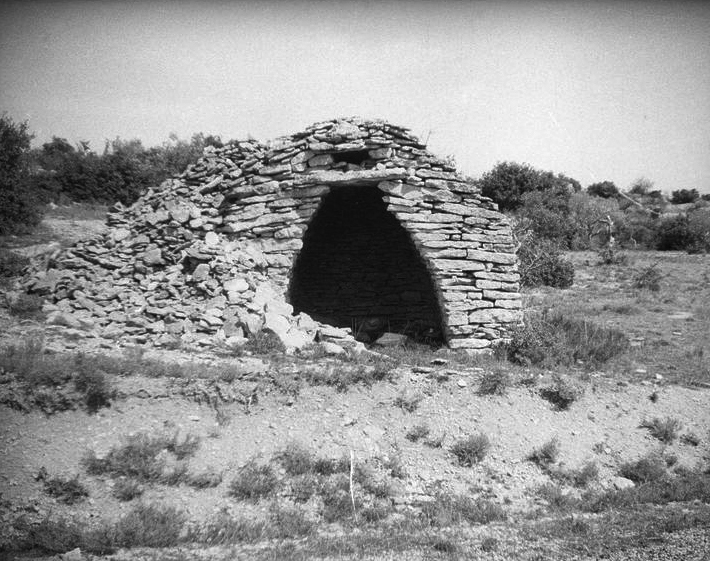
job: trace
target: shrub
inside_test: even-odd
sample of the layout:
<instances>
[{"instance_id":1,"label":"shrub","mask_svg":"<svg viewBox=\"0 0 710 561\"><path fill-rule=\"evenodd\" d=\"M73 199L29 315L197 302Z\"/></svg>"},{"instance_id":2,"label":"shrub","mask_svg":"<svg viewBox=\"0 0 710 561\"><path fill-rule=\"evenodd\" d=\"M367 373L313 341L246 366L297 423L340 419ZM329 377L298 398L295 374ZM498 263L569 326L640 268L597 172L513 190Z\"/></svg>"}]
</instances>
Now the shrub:
<instances>
[{"instance_id":1,"label":"shrub","mask_svg":"<svg viewBox=\"0 0 710 561\"><path fill-rule=\"evenodd\" d=\"M532 287L544 285L559 288L567 288L573 284L574 278L574 267L570 262L562 258L559 246L554 242L536 237L528 234L523 239L518 250L520 278L521 285Z\"/></svg>"},{"instance_id":2,"label":"shrub","mask_svg":"<svg viewBox=\"0 0 710 561\"><path fill-rule=\"evenodd\" d=\"M654 418L650 420L643 420L640 425L643 428L648 429L652 436L667 444L671 444L677 439L679 430L681 429L682 425L678 419L667 417L666 419Z\"/></svg>"},{"instance_id":3,"label":"shrub","mask_svg":"<svg viewBox=\"0 0 710 561\"><path fill-rule=\"evenodd\" d=\"M250 461L239 469L237 476L231 482L229 488L229 495L240 500L245 500L256 502L260 499L271 496L275 493L279 484L279 480L272 466L268 464L258 464L254 461Z\"/></svg>"},{"instance_id":4,"label":"shrub","mask_svg":"<svg viewBox=\"0 0 710 561\"><path fill-rule=\"evenodd\" d=\"M339 473L348 473L350 470L350 459L344 455L341 459L327 458L317 458L313 464L313 471L319 475L328 476Z\"/></svg>"},{"instance_id":5,"label":"shrub","mask_svg":"<svg viewBox=\"0 0 710 561\"><path fill-rule=\"evenodd\" d=\"M537 488L536 492L537 496L545 500L552 509L565 511L577 507L579 501L571 494L564 491L559 485L551 484L544 484Z\"/></svg>"},{"instance_id":6,"label":"shrub","mask_svg":"<svg viewBox=\"0 0 710 561\"><path fill-rule=\"evenodd\" d=\"M481 379L477 393L480 395L504 395L511 383L511 377L505 370L497 369L493 371L485 373Z\"/></svg>"},{"instance_id":7,"label":"shrub","mask_svg":"<svg viewBox=\"0 0 710 561\"><path fill-rule=\"evenodd\" d=\"M247 343L243 347L243 351L248 351L252 353L261 355L278 354L284 353L286 349L280 338L275 333L265 330L263 330L249 336Z\"/></svg>"},{"instance_id":8,"label":"shrub","mask_svg":"<svg viewBox=\"0 0 710 561\"><path fill-rule=\"evenodd\" d=\"M127 502L139 497L144 493L144 489L139 483L132 479L122 478L117 480L114 484L112 492L113 496L120 501Z\"/></svg>"},{"instance_id":9,"label":"shrub","mask_svg":"<svg viewBox=\"0 0 710 561\"><path fill-rule=\"evenodd\" d=\"M487 436L483 434L476 434L457 441L451 447L450 452L454 455L461 466L467 467L471 467L475 464L480 462L486 455L490 447L490 442Z\"/></svg>"},{"instance_id":10,"label":"shrub","mask_svg":"<svg viewBox=\"0 0 710 561\"><path fill-rule=\"evenodd\" d=\"M672 191L670 200L671 204L682 204L693 203L699 200L700 196L699 192L695 189L681 189Z\"/></svg>"},{"instance_id":11,"label":"shrub","mask_svg":"<svg viewBox=\"0 0 710 561\"><path fill-rule=\"evenodd\" d=\"M30 143L33 135L28 132L28 123L24 122L16 124L11 118L4 114L0 118L0 235L15 234L29 231L41 222L42 216L41 204L36 198L33 191L29 187L30 178L29 159Z\"/></svg>"},{"instance_id":12,"label":"shrub","mask_svg":"<svg viewBox=\"0 0 710 561\"><path fill-rule=\"evenodd\" d=\"M185 479L185 483L191 487L198 489L204 489L218 486L222 480L222 475L218 473L209 470L204 472L196 474L189 474Z\"/></svg>"},{"instance_id":13,"label":"shrub","mask_svg":"<svg viewBox=\"0 0 710 561\"><path fill-rule=\"evenodd\" d=\"M553 384L546 388L540 389L540 395L554 405L559 411L567 410L573 402L579 399L583 394L583 389L570 381L570 380L555 373L553 380Z\"/></svg>"},{"instance_id":14,"label":"shrub","mask_svg":"<svg viewBox=\"0 0 710 561\"><path fill-rule=\"evenodd\" d=\"M503 507L490 501L465 495L442 492L437 492L434 496L434 500L421 505L421 513L427 523L431 525L442 526L449 526L465 522L472 524L488 524L494 521L507 519L507 515Z\"/></svg>"},{"instance_id":15,"label":"shrub","mask_svg":"<svg viewBox=\"0 0 710 561\"><path fill-rule=\"evenodd\" d=\"M301 475L310 472L313 468L313 454L303 446L297 443L291 443L275 456L284 468L287 474L294 476Z\"/></svg>"},{"instance_id":16,"label":"shrub","mask_svg":"<svg viewBox=\"0 0 710 561\"><path fill-rule=\"evenodd\" d=\"M110 406L111 400L115 398L116 391L108 382L106 374L102 371L89 371L82 369L77 374L74 379L75 388L84 395L85 405L90 412L97 412L100 408Z\"/></svg>"},{"instance_id":17,"label":"shrub","mask_svg":"<svg viewBox=\"0 0 710 561\"><path fill-rule=\"evenodd\" d=\"M31 263L29 258L14 252L0 247L0 278L13 278L21 275L26 267Z\"/></svg>"},{"instance_id":18,"label":"shrub","mask_svg":"<svg viewBox=\"0 0 710 561\"><path fill-rule=\"evenodd\" d=\"M613 245L609 245L607 244L597 252L600 264L607 265L621 265L626 264L628 260L627 255L621 252Z\"/></svg>"},{"instance_id":19,"label":"shrub","mask_svg":"<svg viewBox=\"0 0 710 561\"><path fill-rule=\"evenodd\" d=\"M667 477L667 474L665 462L662 457L655 455L650 455L633 462L627 462L621 465L619 469L619 475L637 483L647 483L664 481Z\"/></svg>"},{"instance_id":20,"label":"shrub","mask_svg":"<svg viewBox=\"0 0 710 561\"><path fill-rule=\"evenodd\" d=\"M88 497L89 493L85 486L80 482L78 476L68 479L58 476L44 481L44 489L47 494L65 504L71 505L81 501L84 497Z\"/></svg>"},{"instance_id":21,"label":"shrub","mask_svg":"<svg viewBox=\"0 0 710 561\"><path fill-rule=\"evenodd\" d=\"M693 432L689 432L684 434L680 437L680 441L685 444L692 446L697 446L700 444L701 440L699 436Z\"/></svg>"},{"instance_id":22,"label":"shrub","mask_svg":"<svg viewBox=\"0 0 710 561\"><path fill-rule=\"evenodd\" d=\"M166 475L164 472L166 467L165 459L160 456L161 452L165 450L173 453L177 459L182 459L195 454L200 440L192 435L188 435L181 441L177 433L172 436L160 435L151 435L140 433L127 437L121 445L112 448L104 458L97 458L94 453L90 452L83 458L82 463L89 474L98 475L106 474L116 477L122 476L148 482L161 481L167 484L174 485L178 484L186 478L186 469L184 464L178 464L172 472Z\"/></svg>"},{"instance_id":23,"label":"shrub","mask_svg":"<svg viewBox=\"0 0 710 561\"><path fill-rule=\"evenodd\" d=\"M402 409L407 412L411 413L415 411L418 407L423 397L419 394L416 394L405 392L397 396L393 402L394 406L398 407Z\"/></svg>"},{"instance_id":24,"label":"shrub","mask_svg":"<svg viewBox=\"0 0 710 561\"><path fill-rule=\"evenodd\" d=\"M424 439L429 436L430 430L427 425L417 425L413 427L406 433L405 438L412 442L417 442L422 439Z\"/></svg>"},{"instance_id":25,"label":"shrub","mask_svg":"<svg viewBox=\"0 0 710 561\"><path fill-rule=\"evenodd\" d=\"M270 510L269 517L270 525L269 537L280 539L290 539L297 538L309 535L314 531L315 525L312 521L308 519L302 509L295 507L280 505L274 505Z\"/></svg>"},{"instance_id":26,"label":"shrub","mask_svg":"<svg viewBox=\"0 0 710 561\"><path fill-rule=\"evenodd\" d=\"M692 242L692 236L689 227L687 216L675 216L675 217L664 219L659 223L657 230L657 249L662 250L685 250Z\"/></svg>"},{"instance_id":27,"label":"shrub","mask_svg":"<svg viewBox=\"0 0 710 561\"><path fill-rule=\"evenodd\" d=\"M635 289L645 289L656 292L660 290L660 283L662 276L657 268L658 264L655 263L637 272L634 277L632 284Z\"/></svg>"},{"instance_id":28,"label":"shrub","mask_svg":"<svg viewBox=\"0 0 710 561\"><path fill-rule=\"evenodd\" d=\"M252 517L241 517L235 518L226 512L219 512L211 517L202 527L199 532L197 539L203 543L210 545L221 545L260 541L268 536L268 525L266 521L255 519Z\"/></svg>"},{"instance_id":29,"label":"shrub","mask_svg":"<svg viewBox=\"0 0 710 561\"><path fill-rule=\"evenodd\" d=\"M590 367L601 364L624 352L628 346L628 340L624 333L616 329L603 327L584 319L567 318L559 313L555 314L546 312L540 315L528 315L524 325L513 329L509 341L496 347L496 353L517 364L552 366L573 364L579 361Z\"/></svg>"},{"instance_id":30,"label":"shrub","mask_svg":"<svg viewBox=\"0 0 710 561\"><path fill-rule=\"evenodd\" d=\"M541 467L545 468L556 462L559 452L559 442L556 437L549 441L539 448L534 449L532 453L526 458Z\"/></svg>"},{"instance_id":31,"label":"shrub","mask_svg":"<svg viewBox=\"0 0 710 561\"><path fill-rule=\"evenodd\" d=\"M599 477L599 469L596 463L592 461L588 461L580 469L570 472L572 483L578 487L585 487L595 480Z\"/></svg>"},{"instance_id":32,"label":"shrub","mask_svg":"<svg viewBox=\"0 0 710 561\"><path fill-rule=\"evenodd\" d=\"M305 503L318 491L321 482L318 476L310 473L306 473L296 477L290 482L293 499L295 503Z\"/></svg>"},{"instance_id":33,"label":"shrub","mask_svg":"<svg viewBox=\"0 0 710 561\"><path fill-rule=\"evenodd\" d=\"M556 175L552 172L538 170L527 164L521 164L514 162L498 162L490 172L484 173L478 183L484 196L488 197L498 204L501 210L514 210L521 206L523 195L529 192L558 188L571 189L578 191L581 187L578 181L560 174Z\"/></svg>"},{"instance_id":34,"label":"shrub","mask_svg":"<svg viewBox=\"0 0 710 561\"><path fill-rule=\"evenodd\" d=\"M620 193L617 187L612 181L604 181L591 184L587 187L587 191L590 195L603 198L610 198L615 197Z\"/></svg>"},{"instance_id":35,"label":"shrub","mask_svg":"<svg viewBox=\"0 0 710 561\"><path fill-rule=\"evenodd\" d=\"M187 519L186 515L175 507L161 504L140 504L121 518L116 524L114 531L114 545L118 547L130 548L137 547L150 547L157 548L174 546L182 542L181 535Z\"/></svg>"},{"instance_id":36,"label":"shrub","mask_svg":"<svg viewBox=\"0 0 710 561\"><path fill-rule=\"evenodd\" d=\"M8 303L10 313L16 317L29 319L42 317L42 308L44 300L41 296L31 294L21 293L15 296L10 298Z\"/></svg>"}]
</instances>

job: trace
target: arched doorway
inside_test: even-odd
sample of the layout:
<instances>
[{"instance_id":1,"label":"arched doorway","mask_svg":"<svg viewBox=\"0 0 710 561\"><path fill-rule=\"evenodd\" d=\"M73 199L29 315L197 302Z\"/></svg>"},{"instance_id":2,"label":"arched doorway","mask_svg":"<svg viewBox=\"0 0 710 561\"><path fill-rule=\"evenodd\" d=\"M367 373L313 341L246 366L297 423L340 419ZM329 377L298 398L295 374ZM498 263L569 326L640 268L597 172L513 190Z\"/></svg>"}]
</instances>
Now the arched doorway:
<instances>
[{"instance_id":1,"label":"arched doorway","mask_svg":"<svg viewBox=\"0 0 710 561\"><path fill-rule=\"evenodd\" d=\"M371 339L386 331L405 333L419 340L443 343L441 315L432 279L409 235L394 215L388 212L380 190L375 185L361 186L333 186L323 199L303 238L303 247L294 265L289 288L289 299L296 312L306 312L318 321L341 327L349 327L363 340Z\"/></svg>"}]
</instances>

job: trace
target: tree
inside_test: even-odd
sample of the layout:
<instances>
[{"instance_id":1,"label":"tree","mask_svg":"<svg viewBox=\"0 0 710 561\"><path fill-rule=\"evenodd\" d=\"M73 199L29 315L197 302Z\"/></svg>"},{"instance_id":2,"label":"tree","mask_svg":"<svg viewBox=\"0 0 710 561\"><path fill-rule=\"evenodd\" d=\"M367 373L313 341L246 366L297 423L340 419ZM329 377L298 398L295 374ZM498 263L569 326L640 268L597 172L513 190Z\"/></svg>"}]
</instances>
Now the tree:
<instances>
[{"instance_id":1,"label":"tree","mask_svg":"<svg viewBox=\"0 0 710 561\"><path fill-rule=\"evenodd\" d=\"M633 182L630 187L629 193L639 195L649 195L652 191L654 186L653 182L646 178L640 177Z\"/></svg>"},{"instance_id":2,"label":"tree","mask_svg":"<svg viewBox=\"0 0 710 561\"><path fill-rule=\"evenodd\" d=\"M40 222L42 217L41 207L29 188L30 169L28 155L32 136L28 131L28 122L15 123L11 118L3 114L0 118L0 234L19 233L29 230Z\"/></svg>"},{"instance_id":3,"label":"tree","mask_svg":"<svg viewBox=\"0 0 710 561\"><path fill-rule=\"evenodd\" d=\"M540 191L527 192L522 195L522 204L517 211L517 216L520 222L533 232L536 237L553 241L560 247L569 248L574 237L575 225L569 220L569 202L571 194L565 187L557 187Z\"/></svg>"},{"instance_id":4,"label":"tree","mask_svg":"<svg viewBox=\"0 0 710 561\"><path fill-rule=\"evenodd\" d=\"M522 196L526 193L557 188L565 189L571 192L580 190L581 186L578 181L562 174L555 174L550 171L541 171L527 164L521 164L514 162L500 162L489 172L485 173L477 183L481 189L483 195L490 198L499 205L500 210L515 210L523 204Z\"/></svg>"},{"instance_id":5,"label":"tree","mask_svg":"<svg viewBox=\"0 0 710 561\"><path fill-rule=\"evenodd\" d=\"M617 187L613 182L609 181L603 181L592 184L587 187L587 191L590 195L602 198L610 198L618 196L619 191Z\"/></svg>"},{"instance_id":6,"label":"tree","mask_svg":"<svg viewBox=\"0 0 710 561\"><path fill-rule=\"evenodd\" d=\"M572 244L572 249L590 249L596 240L602 239L606 243L606 232L604 225L609 218L614 222L621 216L618 201L614 199L606 199L594 196L587 193L573 193L570 198L568 204L568 219L574 228L574 238Z\"/></svg>"},{"instance_id":7,"label":"tree","mask_svg":"<svg viewBox=\"0 0 710 561\"><path fill-rule=\"evenodd\" d=\"M682 189L680 190L676 190L672 192L671 199L671 204L679 204L694 203L701 197L697 189Z\"/></svg>"}]
</instances>

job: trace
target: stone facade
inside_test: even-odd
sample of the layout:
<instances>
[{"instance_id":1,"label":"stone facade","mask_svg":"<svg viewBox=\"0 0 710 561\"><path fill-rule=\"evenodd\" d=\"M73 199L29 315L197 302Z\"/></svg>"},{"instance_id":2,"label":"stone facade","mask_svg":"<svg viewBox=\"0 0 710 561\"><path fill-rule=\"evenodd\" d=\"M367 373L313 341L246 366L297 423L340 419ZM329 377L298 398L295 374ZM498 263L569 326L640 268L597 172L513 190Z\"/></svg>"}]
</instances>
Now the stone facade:
<instances>
[{"instance_id":1,"label":"stone facade","mask_svg":"<svg viewBox=\"0 0 710 561\"><path fill-rule=\"evenodd\" d=\"M303 132L264 145L253 141L237 142L218 149L210 149L181 175L148 192L130 207L115 206L108 216L109 232L56 255L25 285L28 290L51 296L50 312L92 325L105 336L129 335L139 340L158 342L192 333L240 338L263 327L291 334L302 347L317 331L321 336L330 330L310 319L354 330L376 318L385 330L437 335L453 348L482 349L507 336L508 330L522 319L519 280L510 225L497 207L448 163L430 154L408 130L380 121L345 119L315 124Z\"/></svg>"}]
</instances>

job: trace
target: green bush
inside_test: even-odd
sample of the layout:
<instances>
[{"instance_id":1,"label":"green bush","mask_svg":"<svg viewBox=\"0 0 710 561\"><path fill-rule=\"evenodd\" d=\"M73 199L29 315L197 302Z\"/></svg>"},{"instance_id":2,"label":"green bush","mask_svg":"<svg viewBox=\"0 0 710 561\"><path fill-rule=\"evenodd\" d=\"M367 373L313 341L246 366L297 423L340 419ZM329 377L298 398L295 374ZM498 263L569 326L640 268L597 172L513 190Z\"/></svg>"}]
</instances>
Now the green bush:
<instances>
[{"instance_id":1,"label":"green bush","mask_svg":"<svg viewBox=\"0 0 710 561\"><path fill-rule=\"evenodd\" d=\"M618 187L614 183L610 181L604 181L591 184L587 187L587 191L590 195L602 198L609 198L616 197L619 193Z\"/></svg>"},{"instance_id":2,"label":"green bush","mask_svg":"<svg viewBox=\"0 0 710 561\"><path fill-rule=\"evenodd\" d=\"M682 204L693 203L700 199L700 195L697 189L681 189L672 191L671 196L670 202L673 204Z\"/></svg>"},{"instance_id":3,"label":"green bush","mask_svg":"<svg viewBox=\"0 0 710 561\"><path fill-rule=\"evenodd\" d=\"M485 434L476 434L457 441L451 447L450 452L454 455L461 466L467 467L471 467L475 464L483 460L490 447L490 442L488 438Z\"/></svg>"},{"instance_id":4,"label":"green bush","mask_svg":"<svg viewBox=\"0 0 710 561\"><path fill-rule=\"evenodd\" d=\"M668 476L665 462L662 457L654 455L650 455L633 462L627 462L621 465L619 471L619 475L637 483L650 483L664 481Z\"/></svg>"},{"instance_id":5,"label":"green bush","mask_svg":"<svg viewBox=\"0 0 710 561\"><path fill-rule=\"evenodd\" d=\"M537 237L532 234L524 237L518 250L519 268L522 286L534 287L543 285L560 288L567 288L574 283L574 268L570 261L563 259L559 247L555 242Z\"/></svg>"},{"instance_id":6,"label":"green bush","mask_svg":"<svg viewBox=\"0 0 710 561\"><path fill-rule=\"evenodd\" d=\"M239 469L237 476L233 479L229 487L229 495L240 500L245 500L256 502L260 499L271 496L275 493L279 484L279 480L277 475L272 466L268 464L258 464L254 461L250 461Z\"/></svg>"},{"instance_id":7,"label":"green bush","mask_svg":"<svg viewBox=\"0 0 710 561\"><path fill-rule=\"evenodd\" d=\"M525 193L556 188L563 188L568 190L579 191L581 187L578 181L560 174L556 175L552 172L538 170L527 164L521 164L514 162L498 162L490 172L484 173L478 183L483 195L490 198L499 205L500 210L514 210L522 206L522 198Z\"/></svg>"},{"instance_id":8,"label":"green bush","mask_svg":"<svg viewBox=\"0 0 710 561\"><path fill-rule=\"evenodd\" d=\"M44 489L46 493L64 504L71 505L81 501L90 494L85 486L80 482L77 476L69 479L58 476L44 481Z\"/></svg>"},{"instance_id":9,"label":"green bush","mask_svg":"<svg viewBox=\"0 0 710 561\"><path fill-rule=\"evenodd\" d=\"M543 468L549 466L557 461L557 458L559 454L559 442L555 437L542 446L533 450L527 459L532 462Z\"/></svg>"},{"instance_id":10,"label":"green bush","mask_svg":"<svg viewBox=\"0 0 710 561\"><path fill-rule=\"evenodd\" d=\"M187 520L186 514L174 507L160 504L140 504L117 521L113 530L114 536L113 545L126 548L143 547L150 547L157 548L174 546L181 542L181 536Z\"/></svg>"},{"instance_id":11,"label":"green bush","mask_svg":"<svg viewBox=\"0 0 710 561\"><path fill-rule=\"evenodd\" d=\"M24 233L36 226L42 220L42 210L41 203L37 200L29 187L30 177L30 171L28 155L32 136L28 131L28 126L27 122L17 124L4 113L0 118L0 235Z\"/></svg>"},{"instance_id":12,"label":"green bush","mask_svg":"<svg viewBox=\"0 0 710 561\"><path fill-rule=\"evenodd\" d=\"M24 269L30 264L30 259L24 256L6 249L0 248L0 279L5 278L7 279L19 276L23 273Z\"/></svg>"},{"instance_id":13,"label":"green bush","mask_svg":"<svg viewBox=\"0 0 710 561\"><path fill-rule=\"evenodd\" d=\"M672 444L678 437L679 432L682 426L681 422L677 419L670 417L664 418L666 419L655 418L648 420L641 421L640 427L648 429L651 435L666 444Z\"/></svg>"},{"instance_id":14,"label":"green bush","mask_svg":"<svg viewBox=\"0 0 710 561\"><path fill-rule=\"evenodd\" d=\"M514 363L525 365L538 365L551 367L559 365L570 365L580 361L589 367L597 366L624 352L628 347L628 339L623 332L613 328L607 328L583 319L568 318L558 313L547 313L539 314L530 314L525 319L525 323L512 331L510 339L496 348L496 354Z\"/></svg>"},{"instance_id":15,"label":"green bush","mask_svg":"<svg viewBox=\"0 0 710 561\"><path fill-rule=\"evenodd\" d=\"M481 379L477 393L480 395L504 395L511 384L511 376L504 369L497 369L490 372L485 373Z\"/></svg>"}]
</instances>

